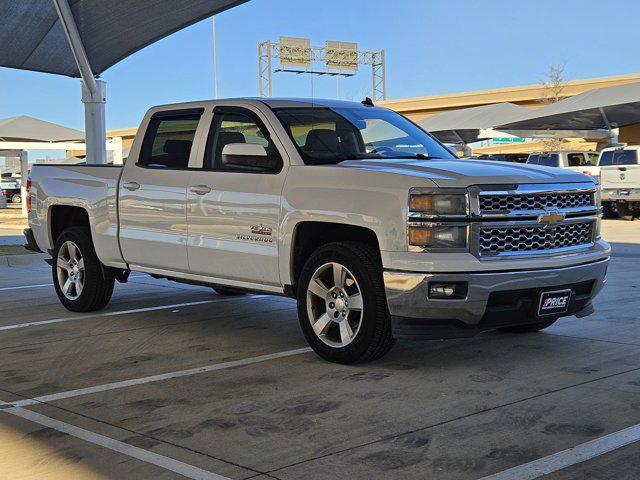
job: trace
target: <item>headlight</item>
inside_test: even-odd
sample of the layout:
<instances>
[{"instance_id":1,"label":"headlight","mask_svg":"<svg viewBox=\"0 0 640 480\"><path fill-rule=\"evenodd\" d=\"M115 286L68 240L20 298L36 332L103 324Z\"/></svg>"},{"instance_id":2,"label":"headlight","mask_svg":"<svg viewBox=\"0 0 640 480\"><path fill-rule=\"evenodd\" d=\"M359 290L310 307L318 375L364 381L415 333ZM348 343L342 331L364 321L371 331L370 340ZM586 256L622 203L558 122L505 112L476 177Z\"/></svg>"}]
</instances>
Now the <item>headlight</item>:
<instances>
[{"instance_id":1,"label":"headlight","mask_svg":"<svg viewBox=\"0 0 640 480\"><path fill-rule=\"evenodd\" d=\"M422 226L410 226L408 231L409 239L409 245L415 247L422 249L467 249L468 225L462 225L430 224L420 225Z\"/></svg>"},{"instance_id":2,"label":"headlight","mask_svg":"<svg viewBox=\"0 0 640 480\"><path fill-rule=\"evenodd\" d=\"M468 206L468 198L466 194L452 194L430 193L410 193L409 210L412 212L425 214L428 216L468 216L469 207Z\"/></svg>"}]
</instances>

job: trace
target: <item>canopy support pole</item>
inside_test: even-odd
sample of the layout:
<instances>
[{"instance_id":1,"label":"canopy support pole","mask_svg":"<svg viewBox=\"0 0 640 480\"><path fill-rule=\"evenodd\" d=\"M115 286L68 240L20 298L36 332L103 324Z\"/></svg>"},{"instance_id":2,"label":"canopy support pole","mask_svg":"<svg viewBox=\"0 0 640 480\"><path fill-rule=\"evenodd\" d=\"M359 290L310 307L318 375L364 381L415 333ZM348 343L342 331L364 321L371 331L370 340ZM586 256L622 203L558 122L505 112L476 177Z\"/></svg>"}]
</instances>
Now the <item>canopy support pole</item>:
<instances>
[{"instance_id":1,"label":"canopy support pole","mask_svg":"<svg viewBox=\"0 0 640 480\"><path fill-rule=\"evenodd\" d=\"M610 143L612 146L618 144L618 133L614 131L614 129L612 125L609 121L603 108L599 106L599 111L609 133Z\"/></svg>"},{"instance_id":2,"label":"canopy support pole","mask_svg":"<svg viewBox=\"0 0 640 480\"><path fill-rule=\"evenodd\" d=\"M55 7L75 60L82 80L82 101L85 107L85 119L86 155L87 164L106 164L106 127L105 118L106 84L103 80L97 80L94 76L80 35L71 9L67 0L52 0Z\"/></svg>"},{"instance_id":3,"label":"canopy support pole","mask_svg":"<svg viewBox=\"0 0 640 480\"><path fill-rule=\"evenodd\" d=\"M452 131L456 137L457 137L461 144L463 149L463 157L471 157L472 155L472 150L468 145L462 138L456 130L452 130Z\"/></svg>"},{"instance_id":4,"label":"canopy support pole","mask_svg":"<svg viewBox=\"0 0 640 480\"><path fill-rule=\"evenodd\" d=\"M21 179L20 183L21 199L21 213L23 218L28 218L27 201L27 190L26 188L29 169L28 168L28 154L26 150L20 150L20 165Z\"/></svg>"}]
</instances>

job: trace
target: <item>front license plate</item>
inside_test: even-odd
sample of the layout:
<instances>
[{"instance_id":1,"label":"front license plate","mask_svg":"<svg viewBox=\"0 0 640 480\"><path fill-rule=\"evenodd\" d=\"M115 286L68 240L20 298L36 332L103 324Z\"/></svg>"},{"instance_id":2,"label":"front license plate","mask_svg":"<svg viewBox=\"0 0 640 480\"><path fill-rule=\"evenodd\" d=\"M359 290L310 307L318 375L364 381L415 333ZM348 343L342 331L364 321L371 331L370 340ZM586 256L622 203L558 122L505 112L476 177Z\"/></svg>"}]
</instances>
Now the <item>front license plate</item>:
<instances>
[{"instance_id":1,"label":"front license plate","mask_svg":"<svg viewBox=\"0 0 640 480\"><path fill-rule=\"evenodd\" d=\"M572 291L569 289L555 291L543 292L540 297L538 313L539 316L544 316L565 313L568 309Z\"/></svg>"}]
</instances>

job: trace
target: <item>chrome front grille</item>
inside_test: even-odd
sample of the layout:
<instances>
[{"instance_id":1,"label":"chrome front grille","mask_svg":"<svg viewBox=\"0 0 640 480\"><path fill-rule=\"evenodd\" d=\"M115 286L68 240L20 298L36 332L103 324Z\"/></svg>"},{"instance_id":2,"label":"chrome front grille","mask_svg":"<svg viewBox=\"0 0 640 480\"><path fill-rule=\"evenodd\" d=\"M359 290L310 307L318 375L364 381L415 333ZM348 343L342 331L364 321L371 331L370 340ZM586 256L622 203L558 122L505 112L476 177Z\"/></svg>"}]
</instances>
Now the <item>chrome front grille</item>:
<instances>
[{"instance_id":1,"label":"chrome front grille","mask_svg":"<svg viewBox=\"0 0 640 480\"><path fill-rule=\"evenodd\" d=\"M567 249L573 247L582 247L592 245L594 240L594 221L590 219L586 221L559 224L554 226L537 224L516 226L495 224L490 226L485 225L480 227L478 236L480 256L490 256L514 254L544 253L560 249Z\"/></svg>"},{"instance_id":2,"label":"chrome front grille","mask_svg":"<svg viewBox=\"0 0 640 480\"><path fill-rule=\"evenodd\" d=\"M479 205L481 214L506 214L518 212L533 212L555 210L572 210L586 208L595 208L594 192L590 191L577 191L573 192L560 192L556 193L552 192L526 193L521 194L513 193L493 193L479 195Z\"/></svg>"}]
</instances>

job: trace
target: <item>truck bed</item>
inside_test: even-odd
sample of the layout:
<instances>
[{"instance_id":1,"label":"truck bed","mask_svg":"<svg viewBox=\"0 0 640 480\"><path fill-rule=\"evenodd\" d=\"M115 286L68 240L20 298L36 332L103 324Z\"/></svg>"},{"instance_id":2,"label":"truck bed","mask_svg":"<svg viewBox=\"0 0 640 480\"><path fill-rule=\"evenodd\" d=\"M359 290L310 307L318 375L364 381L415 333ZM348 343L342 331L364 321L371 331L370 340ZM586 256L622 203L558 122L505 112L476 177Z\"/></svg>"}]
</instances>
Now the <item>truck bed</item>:
<instances>
[{"instance_id":1,"label":"truck bed","mask_svg":"<svg viewBox=\"0 0 640 480\"><path fill-rule=\"evenodd\" d=\"M29 215L34 237L40 249L44 251L53 248L48 227L55 210L64 207L80 207L86 211L90 219L92 237L96 252L103 263L121 263L122 259L117 237L118 231L118 223L117 202L118 182L122 172L122 165L55 165L34 165L30 172L31 184L32 210Z\"/></svg>"}]
</instances>

